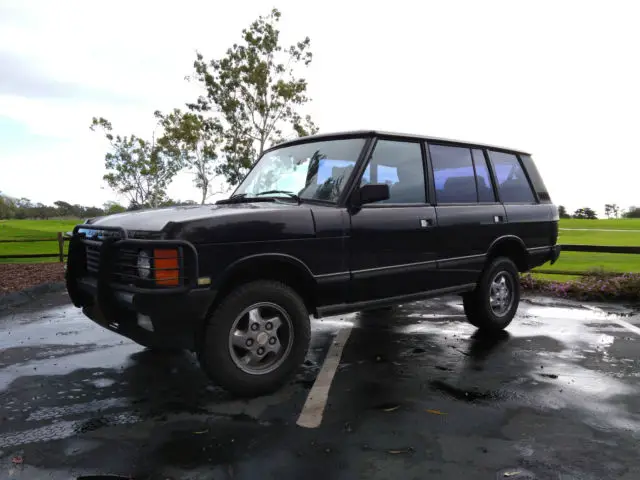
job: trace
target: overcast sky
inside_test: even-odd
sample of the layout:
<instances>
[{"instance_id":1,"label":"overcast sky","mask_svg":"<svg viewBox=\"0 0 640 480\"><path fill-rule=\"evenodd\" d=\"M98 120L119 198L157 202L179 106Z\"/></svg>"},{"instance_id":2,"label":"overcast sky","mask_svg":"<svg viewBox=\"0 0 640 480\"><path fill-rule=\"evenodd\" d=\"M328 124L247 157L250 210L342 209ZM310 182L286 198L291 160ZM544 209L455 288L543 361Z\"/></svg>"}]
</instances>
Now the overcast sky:
<instances>
[{"instance_id":1,"label":"overcast sky","mask_svg":"<svg viewBox=\"0 0 640 480\"><path fill-rule=\"evenodd\" d=\"M349 0L313 2L282 0L272 4L262 1L223 2L205 1L72 1L0 0L0 192L49 204L57 200L96 206L118 197L103 183L105 144L99 134L88 130L92 115L110 118L116 131L149 137L155 123L152 112L181 106L195 95L183 76L190 74L196 48L208 57L221 55L240 35L241 29L274 6L282 10L281 33L286 44L310 36L314 61L306 72L313 101L307 109L323 132L347 129L376 128L498 144L532 152L555 202L572 210L583 205L602 210L604 203L615 202L621 206L640 205L640 149L635 141L640 131L639 7L632 1L430 1L358 2ZM172 198L199 199L189 177L181 177L170 188Z\"/></svg>"}]
</instances>

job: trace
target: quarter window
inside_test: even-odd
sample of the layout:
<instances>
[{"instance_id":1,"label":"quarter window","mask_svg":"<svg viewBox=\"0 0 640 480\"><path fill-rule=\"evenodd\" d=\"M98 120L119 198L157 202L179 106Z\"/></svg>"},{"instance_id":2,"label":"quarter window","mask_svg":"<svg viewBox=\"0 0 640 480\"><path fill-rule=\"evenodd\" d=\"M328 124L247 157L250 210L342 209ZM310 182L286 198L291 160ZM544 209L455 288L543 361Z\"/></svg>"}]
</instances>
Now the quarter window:
<instances>
[{"instance_id":1,"label":"quarter window","mask_svg":"<svg viewBox=\"0 0 640 480\"><path fill-rule=\"evenodd\" d=\"M489 155L496 178L501 201L505 203L530 203L535 202L535 197L531 189L530 185L520 164L517 157L513 154L494 151L489 151Z\"/></svg>"},{"instance_id":2,"label":"quarter window","mask_svg":"<svg viewBox=\"0 0 640 480\"><path fill-rule=\"evenodd\" d=\"M477 203L478 198L475 175L471 152L468 148L438 145L429 145L429 149L433 168L437 204L468 203Z\"/></svg>"},{"instance_id":3,"label":"quarter window","mask_svg":"<svg viewBox=\"0 0 640 480\"><path fill-rule=\"evenodd\" d=\"M387 183L390 187L390 199L377 203L391 203L395 204L412 203L426 203L426 192L424 178L424 169L420 144L416 142L381 140L377 142L369 164L365 170L361 180L361 185L371 183Z\"/></svg>"}]
</instances>

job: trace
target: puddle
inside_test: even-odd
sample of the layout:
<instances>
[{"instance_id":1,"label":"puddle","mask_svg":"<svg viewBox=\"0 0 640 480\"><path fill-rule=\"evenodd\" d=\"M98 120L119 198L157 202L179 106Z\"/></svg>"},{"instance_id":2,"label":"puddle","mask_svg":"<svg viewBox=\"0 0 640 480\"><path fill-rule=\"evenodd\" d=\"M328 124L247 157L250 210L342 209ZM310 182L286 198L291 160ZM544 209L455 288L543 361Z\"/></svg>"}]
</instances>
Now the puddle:
<instances>
[{"instance_id":1,"label":"puddle","mask_svg":"<svg viewBox=\"0 0 640 480\"><path fill-rule=\"evenodd\" d=\"M485 392L470 390L465 390L446 383L440 380L436 380L429 383L434 389L443 393L455 399L467 402L492 402L503 401L517 397L516 393L500 391L491 391Z\"/></svg>"}]
</instances>

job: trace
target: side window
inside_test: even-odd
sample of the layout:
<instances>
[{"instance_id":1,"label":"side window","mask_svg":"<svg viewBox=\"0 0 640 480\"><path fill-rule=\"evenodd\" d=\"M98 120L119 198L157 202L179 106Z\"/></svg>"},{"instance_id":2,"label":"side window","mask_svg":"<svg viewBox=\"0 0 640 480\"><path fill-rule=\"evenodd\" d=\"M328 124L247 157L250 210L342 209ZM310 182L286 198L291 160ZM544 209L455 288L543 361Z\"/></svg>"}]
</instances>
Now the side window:
<instances>
[{"instance_id":1,"label":"side window","mask_svg":"<svg viewBox=\"0 0 640 480\"><path fill-rule=\"evenodd\" d=\"M502 202L507 203L530 203L535 202L535 198L528 181L516 155L501 152L489 151L489 155L495 174L498 185L498 189Z\"/></svg>"},{"instance_id":2,"label":"side window","mask_svg":"<svg viewBox=\"0 0 640 480\"><path fill-rule=\"evenodd\" d=\"M467 148L429 144L429 148L433 169L437 204L466 203L476 203L478 199L474 169L470 150Z\"/></svg>"},{"instance_id":3,"label":"side window","mask_svg":"<svg viewBox=\"0 0 640 480\"><path fill-rule=\"evenodd\" d=\"M387 183L390 187L390 198L382 203L426 203L426 198L424 176L424 171L421 148L419 143L415 142L380 140L377 144L361 180L361 185L369 183Z\"/></svg>"},{"instance_id":4,"label":"side window","mask_svg":"<svg viewBox=\"0 0 640 480\"><path fill-rule=\"evenodd\" d=\"M538 169L530 155L526 154L521 154L520 157L524 167L527 171L528 175L541 202L546 203L550 203L551 199L548 191Z\"/></svg>"},{"instance_id":5,"label":"side window","mask_svg":"<svg viewBox=\"0 0 640 480\"><path fill-rule=\"evenodd\" d=\"M473 149L472 152L476 175L478 192L478 202L494 202L496 201L491 178L483 151L479 149Z\"/></svg>"}]
</instances>

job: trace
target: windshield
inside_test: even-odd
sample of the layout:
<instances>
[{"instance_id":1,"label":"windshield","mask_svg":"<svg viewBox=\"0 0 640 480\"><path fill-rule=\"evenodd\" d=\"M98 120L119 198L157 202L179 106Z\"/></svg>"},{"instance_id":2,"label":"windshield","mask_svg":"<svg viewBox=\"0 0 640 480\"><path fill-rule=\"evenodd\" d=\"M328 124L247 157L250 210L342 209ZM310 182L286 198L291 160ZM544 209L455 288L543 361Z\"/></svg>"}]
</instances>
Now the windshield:
<instances>
[{"instance_id":1,"label":"windshield","mask_svg":"<svg viewBox=\"0 0 640 480\"><path fill-rule=\"evenodd\" d=\"M262 194L280 196L285 192L297 195L302 199L309 199L336 202L348 180L349 176L353 170L365 142L364 138L355 138L313 142L279 148L264 154L240 185L234 194L250 197Z\"/></svg>"}]
</instances>

